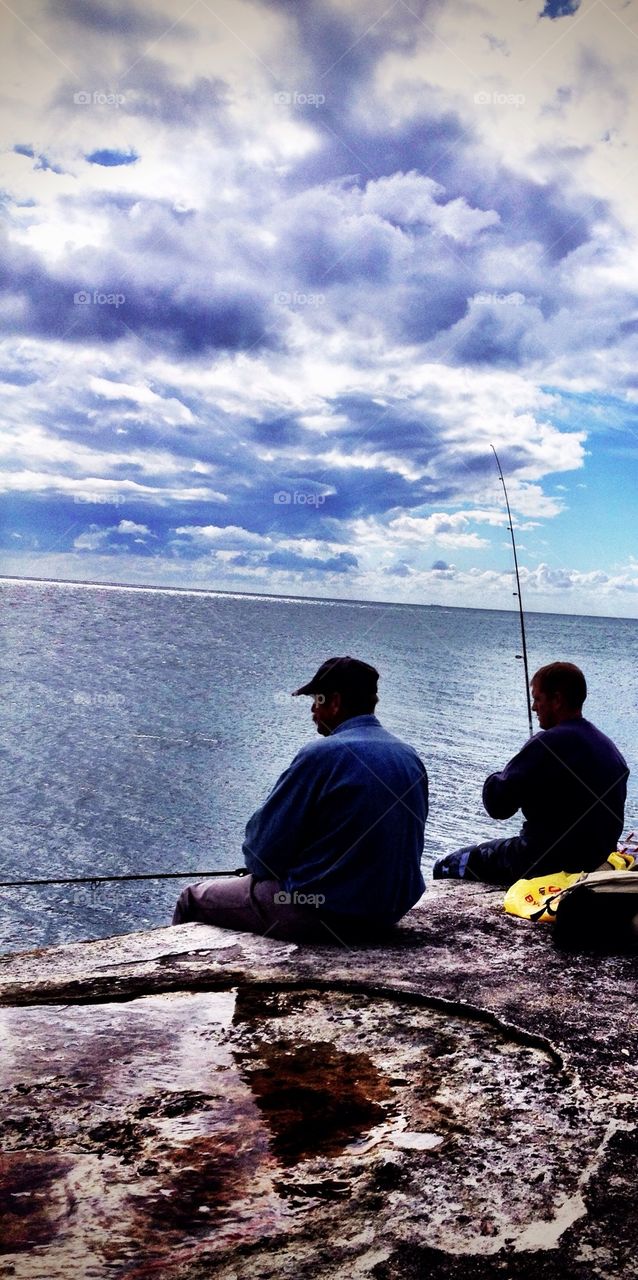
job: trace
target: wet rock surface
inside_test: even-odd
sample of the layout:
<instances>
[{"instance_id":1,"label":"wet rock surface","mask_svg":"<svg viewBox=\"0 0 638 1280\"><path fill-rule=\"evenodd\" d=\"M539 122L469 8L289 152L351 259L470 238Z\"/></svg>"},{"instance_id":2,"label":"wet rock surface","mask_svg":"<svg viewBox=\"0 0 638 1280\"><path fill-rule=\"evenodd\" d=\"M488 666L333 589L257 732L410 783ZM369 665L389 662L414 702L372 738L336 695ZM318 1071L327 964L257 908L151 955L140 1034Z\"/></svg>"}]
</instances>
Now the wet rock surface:
<instances>
[{"instance_id":1,"label":"wet rock surface","mask_svg":"<svg viewBox=\"0 0 638 1280\"><path fill-rule=\"evenodd\" d=\"M161 1277L166 1280L264 1280L268 1277L478 1278L545 1276L543 1280L630 1280L638 1275L635 1191L637 1174L635 958L561 955L553 946L550 929L513 920L502 913L500 893L483 887L436 885L424 907L412 913L381 947L303 947L191 925L0 959L0 1276L46 1280Z\"/></svg>"}]
</instances>

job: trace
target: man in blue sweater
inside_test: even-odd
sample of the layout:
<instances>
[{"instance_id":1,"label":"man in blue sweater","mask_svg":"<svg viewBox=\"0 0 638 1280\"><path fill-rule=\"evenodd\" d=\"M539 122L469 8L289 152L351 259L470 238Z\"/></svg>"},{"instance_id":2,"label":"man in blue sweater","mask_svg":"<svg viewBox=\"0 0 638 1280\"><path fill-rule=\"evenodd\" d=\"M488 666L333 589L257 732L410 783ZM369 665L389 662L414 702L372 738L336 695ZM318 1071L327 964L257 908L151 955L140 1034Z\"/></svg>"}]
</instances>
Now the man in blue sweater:
<instances>
[{"instance_id":1,"label":"man in blue sweater","mask_svg":"<svg viewBox=\"0 0 638 1280\"><path fill-rule=\"evenodd\" d=\"M483 803L491 818L508 819L521 809L525 819L519 835L465 847L438 860L433 867L433 878L453 878L509 885L517 880L559 871L591 871L598 867L616 847L623 826L628 766L613 742L581 715L588 688L582 671L571 663L555 662L539 669L531 681L533 708L541 728L501 772L490 774L483 787Z\"/></svg>"},{"instance_id":2,"label":"man in blue sweater","mask_svg":"<svg viewBox=\"0 0 638 1280\"><path fill-rule=\"evenodd\" d=\"M293 941L337 941L368 936L393 924L404 915L425 891L420 865L428 806L428 782L425 768L414 749L384 729L376 717L378 671L366 663L348 656L327 659L309 682L293 694L313 697L311 713L320 739L301 749L247 825L243 853L250 876L189 886L179 897L173 920L174 924L195 920Z\"/></svg>"}]
</instances>

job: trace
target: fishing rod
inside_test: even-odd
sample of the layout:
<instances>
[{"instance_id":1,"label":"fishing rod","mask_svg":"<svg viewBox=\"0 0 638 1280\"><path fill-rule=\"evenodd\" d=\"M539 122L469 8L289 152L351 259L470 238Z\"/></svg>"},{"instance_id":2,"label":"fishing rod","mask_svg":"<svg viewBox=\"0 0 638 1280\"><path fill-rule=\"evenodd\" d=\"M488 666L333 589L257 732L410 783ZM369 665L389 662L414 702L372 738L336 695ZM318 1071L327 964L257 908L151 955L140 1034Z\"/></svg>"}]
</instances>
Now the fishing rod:
<instances>
[{"instance_id":1,"label":"fishing rod","mask_svg":"<svg viewBox=\"0 0 638 1280\"><path fill-rule=\"evenodd\" d=\"M504 477L499 459L493 444L489 445L493 451L504 493L508 519L508 527L511 535L517 590L514 594L518 596L522 645L528 718L530 736L533 736L534 731L533 727L528 664L524 617L519 572L517 554L512 517Z\"/></svg>"},{"instance_id":2,"label":"fishing rod","mask_svg":"<svg viewBox=\"0 0 638 1280\"><path fill-rule=\"evenodd\" d=\"M231 871L194 871L190 872L129 874L110 876L94 876L67 878L16 880L0 881L0 887L16 887L62 885L87 884L95 885L103 883L130 881L158 880L172 878L212 878L232 876L244 876L248 874L247 868L239 868Z\"/></svg>"}]
</instances>

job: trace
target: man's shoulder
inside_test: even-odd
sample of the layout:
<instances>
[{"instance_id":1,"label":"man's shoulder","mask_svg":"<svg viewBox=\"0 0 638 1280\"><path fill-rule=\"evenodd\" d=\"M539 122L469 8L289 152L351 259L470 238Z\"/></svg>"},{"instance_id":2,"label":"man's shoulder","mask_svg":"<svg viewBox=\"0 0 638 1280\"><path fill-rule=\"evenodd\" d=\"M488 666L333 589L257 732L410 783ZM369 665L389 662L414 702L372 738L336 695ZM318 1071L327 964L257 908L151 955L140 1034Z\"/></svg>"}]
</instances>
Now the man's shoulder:
<instances>
[{"instance_id":1,"label":"man's shoulder","mask_svg":"<svg viewBox=\"0 0 638 1280\"><path fill-rule=\"evenodd\" d=\"M384 727L373 713L354 716L342 722L330 736L330 741L337 742L354 737L361 737L371 739L384 740L393 736Z\"/></svg>"},{"instance_id":2,"label":"man's shoulder","mask_svg":"<svg viewBox=\"0 0 638 1280\"><path fill-rule=\"evenodd\" d=\"M623 759L621 752L611 738L585 717L580 716L573 719L567 720L549 730L544 731L544 737L556 744L577 740L616 757Z\"/></svg>"},{"instance_id":3,"label":"man's shoulder","mask_svg":"<svg viewBox=\"0 0 638 1280\"><path fill-rule=\"evenodd\" d=\"M319 737L303 746L291 762L291 767L303 768L307 766L315 769L323 766L330 768L340 759L351 761L368 752L380 752L396 759L409 757L420 765L421 769L425 768L415 748L388 730L372 714L353 718L341 724L336 732L324 737Z\"/></svg>"},{"instance_id":4,"label":"man's shoulder","mask_svg":"<svg viewBox=\"0 0 638 1280\"><path fill-rule=\"evenodd\" d=\"M303 745L292 759L290 767L299 765L302 766L307 762L312 762L325 757L327 747L330 740L326 738L319 737Z\"/></svg>"},{"instance_id":5,"label":"man's shoulder","mask_svg":"<svg viewBox=\"0 0 638 1280\"><path fill-rule=\"evenodd\" d=\"M610 739L592 722L581 715L563 721L550 729L544 731L545 735L550 735L555 738L564 737L577 737L611 743Z\"/></svg>"},{"instance_id":6,"label":"man's shoulder","mask_svg":"<svg viewBox=\"0 0 638 1280\"><path fill-rule=\"evenodd\" d=\"M414 747L384 727L374 715L354 717L345 722L326 741L334 751L351 751L354 745L401 755L408 755L419 761L418 753Z\"/></svg>"}]
</instances>

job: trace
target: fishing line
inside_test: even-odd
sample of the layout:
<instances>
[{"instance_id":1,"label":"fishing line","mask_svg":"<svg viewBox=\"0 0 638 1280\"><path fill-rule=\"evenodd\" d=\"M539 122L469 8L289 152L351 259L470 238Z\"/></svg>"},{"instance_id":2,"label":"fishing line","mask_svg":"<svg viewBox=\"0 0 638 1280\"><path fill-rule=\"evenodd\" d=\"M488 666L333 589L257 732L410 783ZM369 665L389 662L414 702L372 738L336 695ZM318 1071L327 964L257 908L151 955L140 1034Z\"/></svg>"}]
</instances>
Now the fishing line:
<instances>
[{"instance_id":1,"label":"fishing line","mask_svg":"<svg viewBox=\"0 0 638 1280\"><path fill-rule=\"evenodd\" d=\"M517 554L513 524L507 491L501 465L494 446L490 445L495 457L500 479L503 487L508 518L508 527L511 535L517 590L513 594L518 597L522 647L522 655L515 655L523 658L528 718L530 736L533 736L534 731L533 727L526 640L524 617Z\"/></svg>"}]
</instances>

